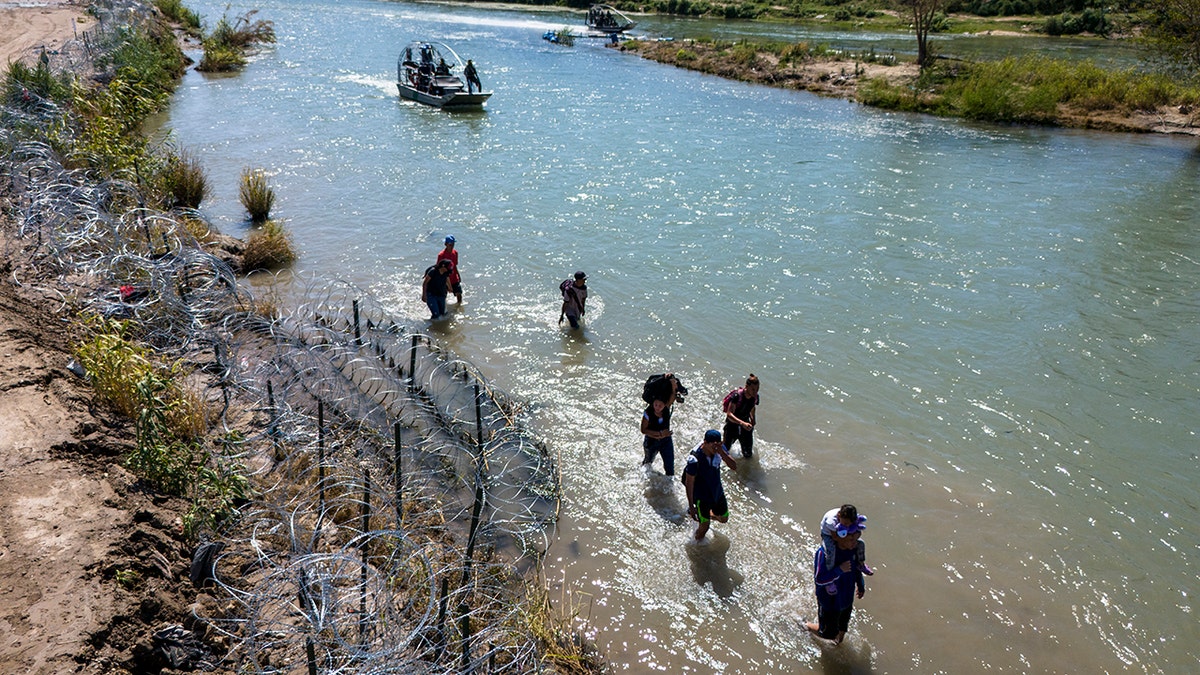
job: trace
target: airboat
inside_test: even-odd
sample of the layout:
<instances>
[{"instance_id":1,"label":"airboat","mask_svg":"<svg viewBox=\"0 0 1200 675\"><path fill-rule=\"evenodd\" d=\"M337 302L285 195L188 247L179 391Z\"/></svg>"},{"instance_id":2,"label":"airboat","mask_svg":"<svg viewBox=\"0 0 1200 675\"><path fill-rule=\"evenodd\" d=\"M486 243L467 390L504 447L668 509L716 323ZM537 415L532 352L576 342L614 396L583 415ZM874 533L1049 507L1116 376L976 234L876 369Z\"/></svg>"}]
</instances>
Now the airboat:
<instances>
[{"instance_id":1,"label":"airboat","mask_svg":"<svg viewBox=\"0 0 1200 675\"><path fill-rule=\"evenodd\" d=\"M476 78L472 83L473 63L469 68L451 48L443 43L416 41L406 46L399 57L397 86L400 96L423 104L446 109L479 109L493 92L483 91Z\"/></svg>"},{"instance_id":2,"label":"airboat","mask_svg":"<svg viewBox=\"0 0 1200 675\"><path fill-rule=\"evenodd\" d=\"M586 24L588 29L610 35L623 33L635 27L635 23L612 6L603 4L595 4L588 9Z\"/></svg>"}]
</instances>

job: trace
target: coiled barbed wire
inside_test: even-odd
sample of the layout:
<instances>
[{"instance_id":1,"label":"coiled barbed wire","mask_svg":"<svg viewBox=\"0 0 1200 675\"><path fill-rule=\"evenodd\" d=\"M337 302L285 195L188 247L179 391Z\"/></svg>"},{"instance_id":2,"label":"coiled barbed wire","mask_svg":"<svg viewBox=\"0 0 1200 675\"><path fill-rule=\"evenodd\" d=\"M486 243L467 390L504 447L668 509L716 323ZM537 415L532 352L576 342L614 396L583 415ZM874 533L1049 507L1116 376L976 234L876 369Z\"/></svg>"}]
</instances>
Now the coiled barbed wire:
<instances>
[{"instance_id":1,"label":"coiled barbed wire","mask_svg":"<svg viewBox=\"0 0 1200 675\"><path fill-rule=\"evenodd\" d=\"M49 102L0 108L0 194L9 225L4 254L13 282L43 290L67 308L136 322L145 340L166 360L188 364L199 374L200 397L219 409L221 466L244 466L258 485L256 498L242 507L236 526L208 537L222 546L195 612L210 630L209 641L225 646L225 663L243 673L292 672L304 662L324 673L529 672L539 670L539 639L533 630L516 563L535 563L546 552L548 527L558 518L559 480L555 457L522 425L519 405L494 387L474 365L452 356L414 325L395 319L375 298L350 284L290 278L291 309L262 311L226 263L205 251L178 219L203 217L197 213L175 214L146 209L133 182L97 179L85 171L66 168L43 130L66 112ZM77 45L62 49L55 67L78 67L64 57L73 50L94 60L108 30L143 15L141 3L122 2Z\"/></svg>"}]
</instances>

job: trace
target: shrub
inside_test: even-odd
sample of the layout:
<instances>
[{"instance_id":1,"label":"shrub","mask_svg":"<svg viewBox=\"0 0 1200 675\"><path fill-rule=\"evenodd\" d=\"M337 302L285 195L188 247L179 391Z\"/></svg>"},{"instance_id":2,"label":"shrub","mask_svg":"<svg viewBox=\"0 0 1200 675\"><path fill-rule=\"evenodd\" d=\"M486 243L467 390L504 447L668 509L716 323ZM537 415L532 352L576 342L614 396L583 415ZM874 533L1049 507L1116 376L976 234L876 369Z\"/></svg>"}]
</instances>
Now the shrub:
<instances>
[{"instance_id":1,"label":"shrub","mask_svg":"<svg viewBox=\"0 0 1200 675\"><path fill-rule=\"evenodd\" d=\"M66 76L55 76L46 65L40 63L35 67L31 67L19 61L10 64L4 86L3 100L6 105L18 108L30 109L31 106L39 104L44 98L61 104L70 100L72 89L70 81Z\"/></svg>"},{"instance_id":2,"label":"shrub","mask_svg":"<svg viewBox=\"0 0 1200 675\"><path fill-rule=\"evenodd\" d=\"M744 66L748 68L754 68L758 62L758 47L750 43L742 42L733 46L731 50L730 57L733 62Z\"/></svg>"},{"instance_id":3,"label":"shrub","mask_svg":"<svg viewBox=\"0 0 1200 675\"><path fill-rule=\"evenodd\" d=\"M276 40L272 22L263 20L251 21L257 10L253 10L237 17L231 24L227 16L222 16L213 31L202 40L204 55L196 70L207 72L224 72L239 69L246 63L245 52L255 44L272 43Z\"/></svg>"},{"instance_id":4,"label":"shrub","mask_svg":"<svg viewBox=\"0 0 1200 675\"><path fill-rule=\"evenodd\" d=\"M287 266L294 262L297 257L290 235L278 221L267 221L263 226L248 237L243 255L243 270L248 272L262 269L269 270Z\"/></svg>"},{"instance_id":5,"label":"shrub","mask_svg":"<svg viewBox=\"0 0 1200 675\"><path fill-rule=\"evenodd\" d=\"M695 52L680 47L676 54L676 60L680 62L691 62L696 60L698 56Z\"/></svg>"},{"instance_id":6,"label":"shrub","mask_svg":"<svg viewBox=\"0 0 1200 675\"><path fill-rule=\"evenodd\" d=\"M203 201L210 194L207 174L199 160L189 150L169 151L159 177L160 187L173 203L169 205L192 209L197 209Z\"/></svg>"},{"instance_id":7,"label":"shrub","mask_svg":"<svg viewBox=\"0 0 1200 675\"><path fill-rule=\"evenodd\" d=\"M252 223L262 223L268 219L275 200L274 190L269 186L265 172L260 169L248 169L242 171L239 186L239 199L248 212Z\"/></svg>"},{"instance_id":8,"label":"shrub","mask_svg":"<svg viewBox=\"0 0 1200 675\"><path fill-rule=\"evenodd\" d=\"M178 367L164 368L155 361L152 350L130 337L131 323L96 319L89 324L91 336L77 347L76 353L99 397L120 413L135 420L136 446L124 462L132 472L167 494L184 495L190 485L198 451L195 440L207 429L204 409L197 396L188 394L178 385L179 373Z\"/></svg>"},{"instance_id":9,"label":"shrub","mask_svg":"<svg viewBox=\"0 0 1200 675\"><path fill-rule=\"evenodd\" d=\"M154 0L155 6L170 20L182 26L186 33L193 36L199 36L201 32L201 24L199 15L194 11L184 6L181 0Z\"/></svg>"}]
</instances>

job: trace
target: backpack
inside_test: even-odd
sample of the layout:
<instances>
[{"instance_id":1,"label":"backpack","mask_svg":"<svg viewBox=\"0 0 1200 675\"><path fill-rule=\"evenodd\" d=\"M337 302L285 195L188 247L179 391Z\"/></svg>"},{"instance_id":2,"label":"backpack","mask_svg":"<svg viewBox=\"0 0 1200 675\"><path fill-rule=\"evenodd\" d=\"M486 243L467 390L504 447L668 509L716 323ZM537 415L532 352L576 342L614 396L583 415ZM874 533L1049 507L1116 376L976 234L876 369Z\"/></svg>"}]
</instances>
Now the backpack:
<instances>
[{"instance_id":1,"label":"backpack","mask_svg":"<svg viewBox=\"0 0 1200 675\"><path fill-rule=\"evenodd\" d=\"M565 299L570 288L573 284L573 279L567 279L560 283L558 287L562 295Z\"/></svg>"},{"instance_id":2,"label":"backpack","mask_svg":"<svg viewBox=\"0 0 1200 675\"><path fill-rule=\"evenodd\" d=\"M663 374L656 374L649 377L643 385L642 399L648 404L652 403L656 398L665 401L669 399L671 391L670 380Z\"/></svg>"},{"instance_id":3,"label":"backpack","mask_svg":"<svg viewBox=\"0 0 1200 675\"><path fill-rule=\"evenodd\" d=\"M657 374L648 377L643 387L642 398L647 404L651 403L656 399L666 401L670 398L672 390L671 385L671 380L675 380L675 403L683 403L689 392L682 382L674 374L670 379L664 374Z\"/></svg>"},{"instance_id":4,"label":"backpack","mask_svg":"<svg viewBox=\"0 0 1200 675\"><path fill-rule=\"evenodd\" d=\"M743 388L736 388L730 392L722 399L722 411L727 410L729 404L734 401L740 402L742 398L744 390Z\"/></svg>"}]
</instances>

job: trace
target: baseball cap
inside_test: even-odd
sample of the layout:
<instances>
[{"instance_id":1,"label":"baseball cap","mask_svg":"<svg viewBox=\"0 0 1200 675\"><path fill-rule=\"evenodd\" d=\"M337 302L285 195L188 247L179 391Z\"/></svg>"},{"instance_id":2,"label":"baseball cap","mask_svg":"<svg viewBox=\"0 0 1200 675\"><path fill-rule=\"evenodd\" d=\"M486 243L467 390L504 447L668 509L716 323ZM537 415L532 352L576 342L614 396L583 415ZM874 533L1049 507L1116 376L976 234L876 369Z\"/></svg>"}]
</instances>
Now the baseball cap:
<instances>
[{"instance_id":1,"label":"baseball cap","mask_svg":"<svg viewBox=\"0 0 1200 675\"><path fill-rule=\"evenodd\" d=\"M711 430L706 431L704 437L704 442L722 441L722 437L720 432L714 429L709 429Z\"/></svg>"},{"instance_id":2,"label":"baseball cap","mask_svg":"<svg viewBox=\"0 0 1200 675\"><path fill-rule=\"evenodd\" d=\"M586 280L587 276L585 272L581 271L576 271L574 274L574 278L577 280Z\"/></svg>"},{"instance_id":3,"label":"baseball cap","mask_svg":"<svg viewBox=\"0 0 1200 675\"><path fill-rule=\"evenodd\" d=\"M453 235L449 235L445 237L444 243L447 244L451 244L456 242L456 240L454 236Z\"/></svg>"}]
</instances>

